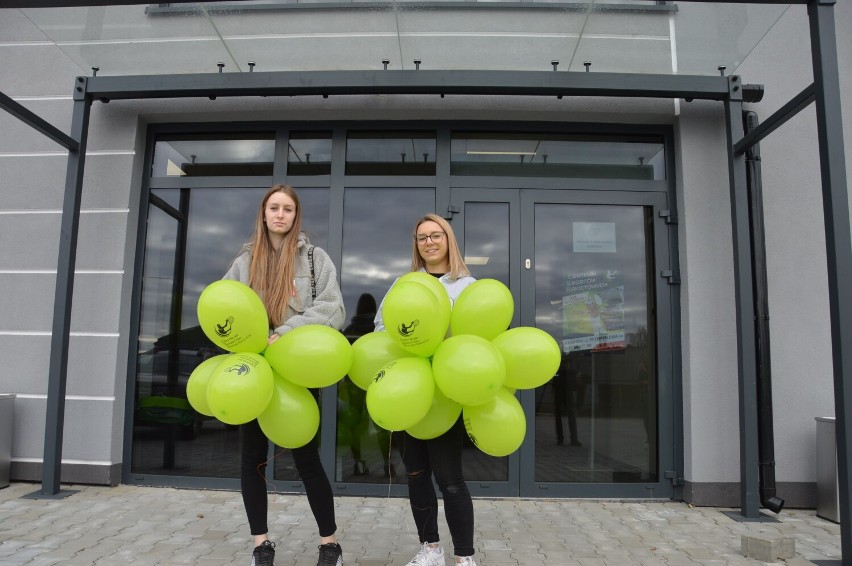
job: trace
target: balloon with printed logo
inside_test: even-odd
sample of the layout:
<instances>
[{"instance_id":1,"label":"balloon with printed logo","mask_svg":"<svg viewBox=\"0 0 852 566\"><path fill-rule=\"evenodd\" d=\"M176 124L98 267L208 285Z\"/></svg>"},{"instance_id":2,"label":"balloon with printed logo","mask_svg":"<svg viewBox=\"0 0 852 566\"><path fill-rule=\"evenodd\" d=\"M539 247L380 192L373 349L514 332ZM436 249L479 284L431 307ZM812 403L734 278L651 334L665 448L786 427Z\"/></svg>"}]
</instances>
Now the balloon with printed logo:
<instances>
[{"instance_id":1,"label":"balloon with printed logo","mask_svg":"<svg viewBox=\"0 0 852 566\"><path fill-rule=\"evenodd\" d=\"M429 362L421 357L407 357L389 362L378 371L372 383L367 390L366 401L368 412L375 423L382 428L392 431L402 431L414 425L425 417L431 407L435 386Z\"/></svg>"},{"instance_id":2,"label":"balloon with printed logo","mask_svg":"<svg viewBox=\"0 0 852 566\"><path fill-rule=\"evenodd\" d=\"M316 401L310 391L306 388L292 383L273 371L274 385L273 393L270 401L266 408L257 418L260 427L264 434L278 446L291 449L304 446L314 438L319 428L320 414Z\"/></svg>"},{"instance_id":3,"label":"balloon with printed logo","mask_svg":"<svg viewBox=\"0 0 852 566\"><path fill-rule=\"evenodd\" d=\"M507 456L517 450L523 441L526 430L526 418L520 403L508 390L502 388L491 401L475 406L465 406L463 410L463 417L465 428L471 440L480 450L489 455L497 457Z\"/></svg>"},{"instance_id":4,"label":"balloon with printed logo","mask_svg":"<svg viewBox=\"0 0 852 566\"><path fill-rule=\"evenodd\" d=\"M435 296L438 301L438 308L436 312L437 316L441 317L441 326L449 326L452 305L449 296L445 287L437 278L432 275L422 271L413 271L402 276L398 279L397 284L403 282L414 282L419 283L427 287Z\"/></svg>"},{"instance_id":5,"label":"balloon with printed logo","mask_svg":"<svg viewBox=\"0 0 852 566\"><path fill-rule=\"evenodd\" d=\"M551 380L558 370L561 359L560 347L550 334L540 329L532 327L518 327L507 330L491 341L501 354L506 366L506 375L505 386L520 389L532 389L540 386Z\"/></svg>"},{"instance_id":6,"label":"balloon with printed logo","mask_svg":"<svg viewBox=\"0 0 852 566\"><path fill-rule=\"evenodd\" d=\"M214 417L225 423L233 425L243 424L255 419L265 410L272 396L274 387L272 370L262 355L254 353L239 353L229 355L216 367L210 378L207 389L207 400Z\"/></svg>"},{"instance_id":7,"label":"balloon with printed logo","mask_svg":"<svg viewBox=\"0 0 852 566\"><path fill-rule=\"evenodd\" d=\"M286 333L267 347L263 354L275 371L291 382L304 387L313 388L325 387L337 382L345 376L350 368L352 357L351 345L344 335L335 329L320 324L311 324L298 327Z\"/></svg>"},{"instance_id":8,"label":"balloon with printed logo","mask_svg":"<svg viewBox=\"0 0 852 566\"><path fill-rule=\"evenodd\" d=\"M188 401L195 411L206 416L215 416L210 408L207 398L207 390L210 379L217 366L225 359L229 357L229 354L222 354L210 358L201 362L191 373L187 382L186 393Z\"/></svg>"},{"instance_id":9,"label":"balloon with printed logo","mask_svg":"<svg viewBox=\"0 0 852 566\"><path fill-rule=\"evenodd\" d=\"M246 352L261 353L267 345L268 331L268 317L261 299L250 287L238 281L228 280L220 280L212 283L204 289L198 299L197 312L199 323L204 333L214 344L228 351L237 353Z\"/></svg>"},{"instance_id":10,"label":"balloon with printed logo","mask_svg":"<svg viewBox=\"0 0 852 566\"><path fill-rule=\"evenodd\" d=\"M424 440L436 438L445 433L456 423L462 411L462 406L448 398L436 386L434 393L432 404L424 418L414 425L406 429L407 433L416 438Z\"/></svg>"},{"instance_id":11,"label":"balloon with printed logo","mask_svg":"<svg viewBox=\"0 0 852 566\"><path fill-rule=\"evenodd\" d=\"M439 314L438 301L432 291L423 284L412 281L398 282L392 286L384 300L382 309L383 321L388 333L403 349L417 356L427 357L432 355L445 336L447 328L447 320Z\"/></svg>"},{"instance_id":12,"label":"balloon with printed logo","mask_svg":"<svg viewBox=\"0 0 852 566\"><path fill-rule=\"evenodd\" d=\"M475 405L483 403L493 398L503 385L505 378L505 365L496 347L486 339L473 335L454 335L446 340L439 346L432 359L432 368L436 385L448 398L463 405Z\"/></svg>"},{"instance_id":13,"label":"balloon with printed logo","mask_svg":"<svg viewBox=\"0 0 852 566\"><path fill-rule=\"evenodd\" d=\"M461 292L453 306L450 319L450 324L452 335L472 334L490 340L506 330L511 323L514 311L514 304L512 295L508 288L500 281L493 279L481 279L472 283Z\"/></svg>"},{"instance_id":14,"label":"balloon with printed logo","mask_svg":"<svg viewBox=\"0 0 852 566\"><path fill-rule=\"evenodd\" d=\"M399 358L408 357L414 355L401 347L391 336L389 332L370 332L358 338L352 345L352 361L348 374L353 384L366 391L379 369L389 362Z\"/></svg>"}]
</instances>

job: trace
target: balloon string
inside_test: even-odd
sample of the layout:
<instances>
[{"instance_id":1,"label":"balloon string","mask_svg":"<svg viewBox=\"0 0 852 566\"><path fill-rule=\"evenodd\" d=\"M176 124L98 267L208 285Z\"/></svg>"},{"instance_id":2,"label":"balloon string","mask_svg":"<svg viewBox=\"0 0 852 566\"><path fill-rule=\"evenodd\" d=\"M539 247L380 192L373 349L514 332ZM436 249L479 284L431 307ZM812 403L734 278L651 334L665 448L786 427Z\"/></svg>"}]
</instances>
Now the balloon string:
<instances>
[{"instance_id":1,"label":"balloon string","mask_svg":"<svg viewBox=\"0 0 852 566\"><path fill-rule=\"evenodd\" d=\"M391 460L392 456L393 431L389 431L388 453L387 462L388 483L388 493L387 498L390 499L391 495L391 486L393 483L393 476L395 471L393 468Z\"/></svg>"},{"instance_id":2,"label":"balloon string","mask_svg":"<svg viewBox=\"0 0 852 566\"><path fill-rule=\"evenodd\" d=\"M257 467L257 472L266 485L268 492L270 489L274 492L277 492L276 484L268 479L264 471L271 460L267 459L261 463ZM272 460L276 460L277 458L285 453L286 449L282 448L278 448L280 449L274 453Z\"/></svg>"}]
</instances>

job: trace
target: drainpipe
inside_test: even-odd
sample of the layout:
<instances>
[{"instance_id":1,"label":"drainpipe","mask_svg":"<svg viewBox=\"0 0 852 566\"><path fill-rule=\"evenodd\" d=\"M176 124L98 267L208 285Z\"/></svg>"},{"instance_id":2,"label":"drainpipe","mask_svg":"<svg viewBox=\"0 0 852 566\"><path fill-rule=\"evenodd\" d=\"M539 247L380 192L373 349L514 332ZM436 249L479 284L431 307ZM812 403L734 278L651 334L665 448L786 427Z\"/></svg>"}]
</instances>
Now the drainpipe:
<instances>
[{"instance_id":1,"label":"drainpipe","mask_svg":"<svg viewBox=\"0 0 852 566\"><path fill-rule=\"evenodd\" d=\"M757 361L758 456L759 460L759 494L761 506L779 514L784 504L784 500L776 496L773 413L771 378L770 347L766 260L761 170L759 144L755 144L746 154L747 185L749 196L749 213L751 232L753 282L755 334ZM758 126L757 113L750 111L743 111L745 134Z\"/></svg>"}]
</instances>

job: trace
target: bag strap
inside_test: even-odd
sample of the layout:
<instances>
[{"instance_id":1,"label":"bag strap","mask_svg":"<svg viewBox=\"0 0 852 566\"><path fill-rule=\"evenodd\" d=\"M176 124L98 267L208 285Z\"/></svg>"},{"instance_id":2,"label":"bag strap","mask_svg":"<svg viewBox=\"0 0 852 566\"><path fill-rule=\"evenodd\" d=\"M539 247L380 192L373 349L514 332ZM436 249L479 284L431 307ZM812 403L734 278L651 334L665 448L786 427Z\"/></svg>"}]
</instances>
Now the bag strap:
<instances>
[{"instance_id":1,"label":"bag strap","mask_svg":"<svg viewBox=\"0 0 852 566\"><path fill-rule=\"evenodd\" d=\"M311 290L312 300L316 300L316 283L315 279L314 256L313 254L315 246L310 246L308 250L308 256L310 268L311 276Z\"/></svg>"}]
</instances>

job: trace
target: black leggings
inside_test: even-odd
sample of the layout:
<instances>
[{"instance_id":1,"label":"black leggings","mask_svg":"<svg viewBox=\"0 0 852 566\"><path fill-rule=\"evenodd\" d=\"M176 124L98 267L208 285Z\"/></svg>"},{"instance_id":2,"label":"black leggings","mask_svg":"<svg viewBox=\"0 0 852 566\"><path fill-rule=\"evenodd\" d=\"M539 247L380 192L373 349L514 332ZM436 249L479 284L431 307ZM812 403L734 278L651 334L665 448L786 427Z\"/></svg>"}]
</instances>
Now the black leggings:
<instances>
[{"instance_id":1,"label":"black leggings","mask_svg":"<svg viewBox=\"0 0 852 566\"><path fill-rule=\"evenodd\" d=\"M433 473L443 497L446 518L452 539L455 556L473 556L474 513L471 497L463 476L461 460L465 429L460 418L447 433L430 440L419 440L403 432L402 458L407 471L410 504L421 543L434 543L439 541L437 514L437 499L432 480Z\"/></svg>"},{"instance_id":2,"label":"black leggings","mask_svg":"<svg viewBox=\"0 0 852 566\"><path fill-rule=\"evenodd\" d=\"M256 420L240 425L241 461L241 492L252 535L261 535L268 533L267 518L267 483L265 475L269 442ZM308 501L318 526L320 537L332 536L336 531L333 497L331 486L320 460L316 436L311 442L304 446L291 451L297 469L304 485Z\"/></svg>"}]
</instances>

